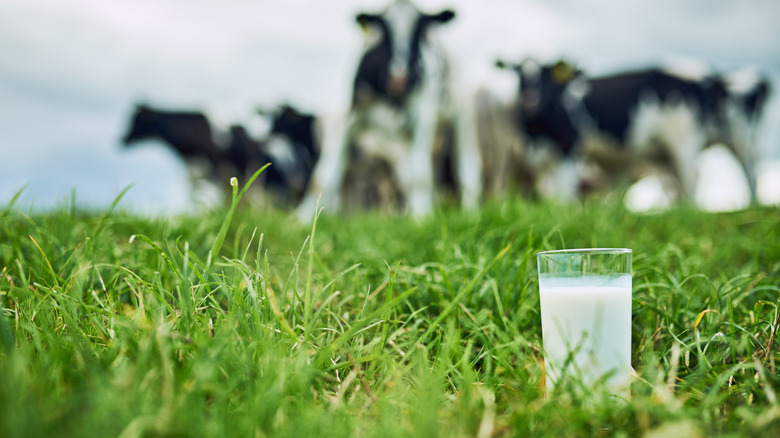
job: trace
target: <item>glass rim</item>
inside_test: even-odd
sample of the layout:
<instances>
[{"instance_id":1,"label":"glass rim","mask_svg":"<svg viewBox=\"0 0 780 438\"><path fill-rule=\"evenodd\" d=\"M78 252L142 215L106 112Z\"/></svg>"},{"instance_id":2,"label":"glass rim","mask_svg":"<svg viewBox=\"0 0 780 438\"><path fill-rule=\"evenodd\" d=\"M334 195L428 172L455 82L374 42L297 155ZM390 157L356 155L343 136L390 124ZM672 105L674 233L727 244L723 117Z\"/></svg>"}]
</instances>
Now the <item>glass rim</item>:
<instances>
[{"instance_id":1,"label":"glass rim","mask_svg":"<svg viewBox=\"0 0 780 438\"><path fill-rule=\"evenodd\" d=\"M613 254L617 255L624 254L631 254L632 250L628 248L582 248L578 249L572 249L550 250L537 253L537 256L559 255L572 254L581 254L585 255L590 254Z\"/></svg>"}]
</instances>

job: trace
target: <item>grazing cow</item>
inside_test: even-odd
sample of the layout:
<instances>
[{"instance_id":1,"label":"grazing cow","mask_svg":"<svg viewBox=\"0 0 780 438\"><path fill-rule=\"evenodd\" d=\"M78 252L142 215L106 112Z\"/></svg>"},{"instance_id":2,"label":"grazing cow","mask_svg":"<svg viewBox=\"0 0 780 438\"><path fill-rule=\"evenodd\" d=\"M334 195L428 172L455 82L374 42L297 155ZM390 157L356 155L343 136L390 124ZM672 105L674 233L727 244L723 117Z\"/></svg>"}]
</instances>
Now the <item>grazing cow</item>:
<instances>
[{"instance_id":1,"label":"grazing cow","mask_svg":"<svg viewBox=\"0 0 780 438\"><path fill-rule=\"evenodd\" d=\"M131 119L130 126L122 141L125 147L130 147L144 140L158 140L170 147L186 164L191 186L199 196L223 192L225 191L230 177L238 176L234 160L242 160L244 154L229 150L228 135L217 130L203 113L191 111L169 111L156 109L145 105L137 105ZM212 186L223 189L216 192Z\"/></svg>"},{"instance_id":2,"label":"grazing cow","mask_svg":"<svg viewBox=\"0 0 780 438\"><path fill-rule=\"evenodd\" d=\"M219 147L215 139L215 133L208 119L204 114L197 112L161 111L145 105L138 105L132 118L130 128L122 139L125 146L130 146L141 140L153 139L163 141L169 145L184 159L205 158L215 168L228 160L226 148Z\"/></svg>"},{"instance_id":3,"label":"grazing cow","mask_svg":"<svg viewBox=\"0 0 780 438\"><path fill-rule=\"evenodd\" d=\"M159 140L170 146L188 164L191 178L196 181L200 179L195 174L200 162L205 161L208 169L206 179L224 187L229 178L234 176L245 178L269 162L273 163L262 175L258 184L273 194L281 205L293 206L298 202L306 186L306 181L317 155L308 150L314 143L305 139L306 145L297 146L295 141L290 144L278 141L274 135L288 135L292 138L305 138L304 129L297 125L305 125L308 116L301 115L288 106L273 114L272 135L267 139L258 140L250 137L244 126L237 124L231 125L225 134L215 128L204 114L197 112L163 111L139 104L133 116L130 128L123 138L123 143L128 147L139 141L149 139ZM298 131L292 128L297 126Z\"/></svg>"},{"instance_id":4,"label":"grazing cow","mask_svg":"<svg viewBox=\"0 0 780 438\"><path fill-rule=\"evenodd\" d=\"M375 34L377 40L362 54L354 80L351 109L345 118L338 119L326 126L322 152L306 194L297 212L301 220L310 221L314 215L318 197L322 196L321 206L335 210L344 206L344 192L361 185L355 181L375 180L379 175L396 188L402 209L416 216L428 214L433 208L436 165L443 132L439 127L456 117L471 121L472 114L451 110L456 99L449 84L449 69L443 50L435 43L430 32L435 26L449 22L456 14L447 9L437 14L424 14L407 0L395 0L380 14L360 13L356 18L358 23ZM476 206L480 192L480 159L472 124L456 123L453 132L454 142L453 153L456 164L452 170L464 206Z\"/></svg>"},{"instance_id":5,"label":"grazing cow","mask_svg":"<svg viewBox=\"0 0 780 438\"><path fill-rule=\"evenodd\" d=\"M638 172L649 163L668 162L681 187L683 195L689 197L694 193L696 182L695 159L700 151L713 141L723 141L729 144L728 113L730 94L723 79L714 75L696 79L687 78L659 69L650 69L590 79L569 63L562 61L549 65L542 65L532 60L527 60L520 64L510 65L499 61L499 67L512 68L519 74L518 120L523 132L535 144L546 143L552 146L553 154L547 149L532 148L531 159L537 169L545 167L542 163L553 163L547 171L542 170L537 189L544 194L570 199L590 183L588 161L596 163L602 177L610 178L614 172ZM616 148L604 148L605 143ZM618 154L604 152L623 151Z\"/></svg>"}]
</instances>

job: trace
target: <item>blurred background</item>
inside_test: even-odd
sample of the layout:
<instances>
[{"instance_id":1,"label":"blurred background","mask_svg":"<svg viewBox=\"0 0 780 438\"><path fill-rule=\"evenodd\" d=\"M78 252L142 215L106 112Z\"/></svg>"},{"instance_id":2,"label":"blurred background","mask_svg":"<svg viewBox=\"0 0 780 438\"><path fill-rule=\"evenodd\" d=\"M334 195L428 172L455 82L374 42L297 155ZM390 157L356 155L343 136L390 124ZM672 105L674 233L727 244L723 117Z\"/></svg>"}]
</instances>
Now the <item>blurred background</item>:
<instances>
[{"instance_id":1,"label":"blurred background","mask_svg":"<svg viewBox=\"0 0 780 438\"><path fill-rule=\"evenodd\" d=\"M128 184L134 184L120 205L152 213L183 212L193 207L186 166L167 148L153 141L131 150L119 145L136 103L145 102L162 108L203 110L216 119L230 122L255 118L254 109L288 103L317 114L342 111L349 103L352 77L363 43L363 34L353 18L358 11L379 12L388 0L109 0L0 0L0 205L6 205L21 187L28 185L18 203L25 208L47 208L71 202L72 192L79 206L105 208ZM593 75L681 60L692 60L725 72L753 65L771 78L773 90L761 130L760 147L764 186L780 191L780 35L780 1L771 0L420 0L415 3L429 13L448 6L458 13L456 20L441 29L440 35L453 56L463 84L488 87L508 101L516 97L516 76L492 66L497 57L517 61L529 55L548 60L565 56Z\"/></svg>"}]
</instances>

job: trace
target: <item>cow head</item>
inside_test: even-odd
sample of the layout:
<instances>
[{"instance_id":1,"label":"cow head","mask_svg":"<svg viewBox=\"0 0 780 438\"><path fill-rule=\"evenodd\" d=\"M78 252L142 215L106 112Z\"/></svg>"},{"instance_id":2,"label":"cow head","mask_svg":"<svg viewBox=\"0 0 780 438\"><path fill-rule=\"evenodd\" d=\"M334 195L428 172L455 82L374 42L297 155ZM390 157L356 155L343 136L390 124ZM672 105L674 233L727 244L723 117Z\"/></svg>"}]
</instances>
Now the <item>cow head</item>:
<instances>
[{"instance_id":1,"label":"cow head","mask_svg":"<svg viewBox=\"0 0 780 438\"><path fill-rule=\"evenodd\" d=\"M748 120L756 120L760 119L766 103L771 93L770 83L766 77L754 68L743 68L732 73L725 78L726 85L730 96L736 102L739 109Z\"/></svg>"},{"instance_id":2,"label":"cow head","mask_svg":"<svg viewBox=\"0 0 780 438\"><path fill-rule=\"evenodd\" d=\"M396 0L386 10L379 14L359 13L355 19L364 29L376 31L377 41L366 53L361 61L356 80L356 93L366 90L388 97L392 100L403 100L420 79L421 72L421 47L424 43L428 31L431 26L448 22L456 15L452 10L444 10L436 14L426 14L421 12L407 0Z\"/></svg>"},{"instance_id":3,"label":"cow head","mask_svg":"<svg viewBox=\"0 0 780 438\"><path fill-rule=\"evenodd\" d=\"M295 138L298 131L302 128L302 124L309 120L312 116L304 114L299 111L295 108L287 104L283 104L275 111L271 115L271 132L287 135L292 138Z\"/></svg>"},{"instance_id":4,"label":"cow head","mask_svg":"<svg viewBox=\"0 0 780 438\"><path fill-rule=\"evenodd\" d=\"M126 134L123 136L122 141L125 146L130 146L134 142L152 137L155 135L155 125L154 121L156 112L144 104L138 104L135 109L130 126Z\"/></svg>"},{"instance_id":5,"label":"cow head","mask_svg":"<svg viewBox=\"0 0 780 438\"><path fill-rule=\"evenodd\" d=\"M316 117L312 114L304 113L293 107L285 104L276 110L272 116L272 120L271 133L285 137L290 141L304 167L309 170L313 168L319 157L320 152L320 148L315 135L316 125Z\"/></svg>"},{"instance_id":6,"label":"cow head","mask_svg":"<svg viewBox=\"0 0 780 438\"><path fill-rule=\"evenodd\" d=\"M584 81L584 76L581 70L565 60L560 60L551 64L541 64L535 60L529 58L518 64L512 64L501 61L497 61L496 65L501 68L513 70L519 75L519 94L520 112L525 119L532 119L536 117L544 117L561 105L578 83Z\"/></svg>"}]
</instances>

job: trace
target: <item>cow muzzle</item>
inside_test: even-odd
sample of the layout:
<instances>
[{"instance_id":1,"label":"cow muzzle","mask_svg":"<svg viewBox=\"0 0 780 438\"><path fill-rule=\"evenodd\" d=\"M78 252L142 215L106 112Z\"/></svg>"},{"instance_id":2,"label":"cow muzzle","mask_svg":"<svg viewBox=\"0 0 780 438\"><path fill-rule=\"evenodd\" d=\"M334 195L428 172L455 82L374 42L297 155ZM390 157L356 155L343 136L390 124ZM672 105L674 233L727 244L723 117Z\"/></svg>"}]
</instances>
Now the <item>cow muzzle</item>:
<instances>
[{"instance_id":1,"label":"cow muzzle","mask_svg":"<svg viewBox=\"0 0 780 438\"><path fill-rule=\"evenodd\" d=\"M408 79L406 75L399 75L391 75L387 83L387 89L390 96L395 98L400 97L406 92Z\"/></svg>"},{"instance_id":2,"label":"cow muzzle","mask_svg":"<svg viewBox=\"0 0 780 438\"><path fill-rule=\"evenodd\" d=\"M523 113L529 115L535 114L538 111L540 103L540 96L538 92L532 91L526 91L522 93L521 105Z\"/></svg>"}]
</instances>

